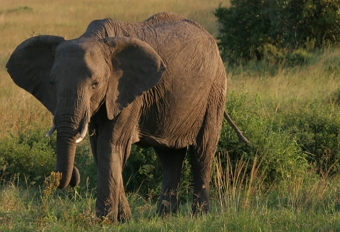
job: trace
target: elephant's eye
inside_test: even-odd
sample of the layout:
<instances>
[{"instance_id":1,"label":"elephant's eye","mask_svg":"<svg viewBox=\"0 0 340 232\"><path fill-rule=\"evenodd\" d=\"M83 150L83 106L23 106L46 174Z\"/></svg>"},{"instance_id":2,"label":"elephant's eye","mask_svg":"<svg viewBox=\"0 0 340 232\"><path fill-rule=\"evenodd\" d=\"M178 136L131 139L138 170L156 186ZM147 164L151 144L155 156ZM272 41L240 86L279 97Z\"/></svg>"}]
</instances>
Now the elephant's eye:
<instances>
[{"instance_id":1,"label":"elephant's eye","mask_svg":"<svg viewBox=\"0 0 340 232\"><path fill-rule=\"evenodd\" d=\"M96 89L98 86L98 82L96 82L92 83L92 87L91 85L92 89Z\"/></svg>"}]
</instances>

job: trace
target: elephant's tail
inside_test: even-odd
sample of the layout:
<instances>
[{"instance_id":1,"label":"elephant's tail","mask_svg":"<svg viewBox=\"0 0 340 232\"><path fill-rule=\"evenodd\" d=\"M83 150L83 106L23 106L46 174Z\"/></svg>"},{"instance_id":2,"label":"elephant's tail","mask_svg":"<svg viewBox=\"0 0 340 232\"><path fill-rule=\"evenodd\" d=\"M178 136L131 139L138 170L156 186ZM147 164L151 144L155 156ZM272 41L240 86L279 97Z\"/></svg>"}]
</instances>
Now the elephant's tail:
<instances>
[{"instance_id":1,"label":"elephant's tail","mask_svg":"<svg viewBox=\"0 0 340 232\"><path fill-rule=\"evenodd\" d=\"M233 128L235 132L236 132L239 139L241 141L247 144L249 143L248 139L244 136L237 126L230 117L226 111L224 111L224 117L232 128Z\"/></svg>"}]
</instances>

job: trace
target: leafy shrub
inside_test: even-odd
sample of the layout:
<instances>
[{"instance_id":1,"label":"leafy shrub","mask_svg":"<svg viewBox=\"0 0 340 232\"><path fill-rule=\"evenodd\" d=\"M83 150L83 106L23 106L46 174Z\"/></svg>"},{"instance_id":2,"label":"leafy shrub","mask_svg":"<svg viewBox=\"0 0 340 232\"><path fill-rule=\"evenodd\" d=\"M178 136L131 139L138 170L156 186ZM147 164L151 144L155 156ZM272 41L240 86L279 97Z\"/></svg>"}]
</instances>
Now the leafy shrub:
<instances>
[{"instance_id":1,"label":"leafy shrub","mask_svg":"<svg viewBox=\"0 0 340 232\"><path fill-rule=\"evenodd\" d=\"M221 5L216 9L214 14L218 18L219 28L218 44L221 51L222 58L231 63L236 63L243 60L249 60L255 58L261 59L261 55L259 50L264 44L268 43L268 31L270 23L268 16L263 13L259 14L266 8L267 1L257 0L248 1L248 0L235 1L231 0L232 7L228 8L222 7Z\"/></svg>"},{"instance_id":2,"label":"leafy shrub","mask_svg":"<svg viewBox=\"0 0 340 232\"><path fill-rule=\"evenodd\" d=\"M237 96L234 92L229 97L227 107L230 114L252 143L250 145L246 145L239 142L236 135L228 125L224 124L219 145L219 151L228 153L232 163L236 164L241 157L252 162L256 156L260 158L262 163L260 167L260 172L266 175L268 183L274 180L286 179L304 174L306 170L312 170L316 173L324 177L333 175L339 173L340 169L340 110L338 106L333 104L326 104L324 100L316 100L303 104L298 108L290 108L282 109L277 112L268 110L264 112L263 106L259 97L253 100L247 99L246 95ZM338 94L338 90L334 94Z\"/></svg>"},{"instance_id":3,"label":"leafy shrub","mask_svg":"<svg viewBox=\"0 0 340 232\"><path fill-rule=\"evenodd\" d=\"M289 179L294 177L303 175L308 167L306 156L302 151L300 146L296 143L295 136L288 131L284 129L282 122L284 119L283 115L267 113L263 114L260 96L247 104L245 95L238 96L234 92L228 97L227 109L231 116L249 139L251 143L247 145L240 142L228 124L224 123L219 144L219 151L228 153L232 164L236 164L241 158L248 160L250 165L254 162L255 157L259 157L262 163L259 167L259 171L264 176L267 183L271 183L274 181L279 181L283 179ZM249 166L249 173L251 170L251 166Z\"/></svg>"},{"instance_id":4,"label":"leafy shrub","mask_svg":"<svg viewBox=\"0 0 340 232\"><path fill-rule=\"evenodd\" d=\"M21 176L23 181L25 179L33 183L35 182L42 183L44 179L44 177L54 170L55 162L55 153L56 141L55 137L48 139L43 136L46 131L38 126L34 127L25 127L23 124L22 128L17 135L11 135L3 139L0 144L0 181L10 180L15 176Z\"/></svg>"},{"instance_id":5,"label":"leafy shrub","mask_svg":"<svg viewBox=\"0 0 340 232\"><path fill-rule=\"evenodd\" d=\"M56 158L56 136L55 134L46 139L44 135L48 128L43 128L37 125L30 126L25 124L22 124L21 128L16 135L11 134L0 141L0 183L6 181L10 181L16 178L19 179L19 183L27 182L29 184L36 184L40 185L44 183L44 177L49 176L51 172L55 170ZM75 164L79 169L81 177L81 185L87 185L91 188L96 186L96 169L88 143L83 143L78 145L76 153Z\"/></svg>"},{"instance_id":6,"label":"leafy shrub","mask_svg":"<svg viewBox=\"0 0 340 232\"><path fill-rule=\"evenodd\" d=\"M298 109L295 113L290 112L285 115L284 127L292 134L294 134L297 143L298 143L305 154L308 161L311 165L311 167L315 168L317 173L326 176L340 172L340 134L339 130L340 126L340 110L332 104L326 104L322 101L318 100L307 104L305 107Z\"/></svg>"},{"instance_id":7,"label":"leafy shrub","mask_svg":"<svg viewBox=\"0 0 340 232\"><path fill-rule=\"evenodd\" d=\"M340 41L340 1L316 0L280 0L276 1L262 0L231 0L231 7L227 8L220 6L215 10L214 14L218 18L219 28L219 47L221 51L222 58L231 64L235 64L253 59L259 60L268 58L268 54L277 61L281 62L285 60L296 62L296 57L301 62L302 49L306 49L305 53L312 49L322 47L326 45L334 44ZM292 55L291 53L298 49L301 51Z\"/></svg>"},{"instance_id":8,"label":"leafy shrub","mask_svg":"<svg viewBox=\"0 0 340 232\"><path fill-rule=\"evenodd\" d=\"M149 198L153 198L158 197L161 191L162 173L161 167L158 160L153 148L144 148L134 145L132 147L131 154L127 162L123 172L123 176L124 182L126 186L126 191L131 192L137 192L143 196L148 196ZM180 186L178 191L183 198L191 191L192 179L191 171L191 167L188 159L185 159L183 167Z\"/></svg>"},{"instance_id":9,"label":"leafy shrub","mask_svg":"<svg viewBox=\"0 0 340 232\"><path fill-rule=\"evenodd\" d=\"M134 192L139 191L139 193L143 195L148 194L151 196L154 195L159 195L160 191L161 175L161 168L157 160L157 157L155 153L152 148L143 148L133 145L132 147L130 156L126 163L126 166L124 167L123 176L124 182L126 186L126 191Z\"/></svg>"}]
</instances>

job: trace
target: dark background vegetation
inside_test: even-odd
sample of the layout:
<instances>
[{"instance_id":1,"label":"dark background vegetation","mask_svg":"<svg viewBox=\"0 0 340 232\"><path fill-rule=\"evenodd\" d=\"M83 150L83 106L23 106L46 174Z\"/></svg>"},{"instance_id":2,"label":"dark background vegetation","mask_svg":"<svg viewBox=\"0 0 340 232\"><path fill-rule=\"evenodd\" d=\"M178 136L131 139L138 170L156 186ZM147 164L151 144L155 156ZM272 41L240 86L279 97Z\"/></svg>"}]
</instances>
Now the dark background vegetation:
<instances>
[{"instance_id":1,"label":"dark background vegetation","mask_svg":"<svg viewBox=\"0 0 340 232\"><path fill-rule=\"evenodd\" d=\"M228 8L220 6L214 13L218 19L219 25L219 45L223 59L231 64L237 64L246 62L253 59L260 60L265 59L271 62L280 62L285 61L294 64L301 64L308 57L308 53L326 46L337 44L340 40L340 16L339 12L340 6L340 1L323 0L231 0L232 7Z\"/></svg>"}]
</instances>

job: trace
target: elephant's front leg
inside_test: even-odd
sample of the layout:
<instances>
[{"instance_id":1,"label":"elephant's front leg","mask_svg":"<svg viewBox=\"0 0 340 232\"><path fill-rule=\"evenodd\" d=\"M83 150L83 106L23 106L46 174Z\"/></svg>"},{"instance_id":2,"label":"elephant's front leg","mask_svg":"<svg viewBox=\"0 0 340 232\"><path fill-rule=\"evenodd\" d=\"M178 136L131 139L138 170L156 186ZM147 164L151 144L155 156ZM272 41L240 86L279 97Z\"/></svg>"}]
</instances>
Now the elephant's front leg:
<instances>
[{"instance_id":1,"label":"elephant's front leg","mask_svg":"<svg viewBox=\"0 0 340 232\"><path fill-rule=\"evenodd\" d=\"M108 218L112 221L124 221L130 219L132 215L131 214L130 208L125 194L122 176L123 159L122 155L122 151L116 148L106 139L102 141L99 138L97 146L97 175L98 173L97 182L97 189L96 212L97 216L101 217L103 216Z\"/></svg>"}]
</instances>

